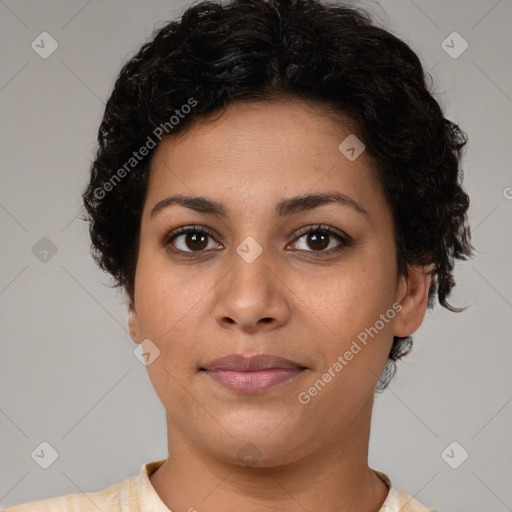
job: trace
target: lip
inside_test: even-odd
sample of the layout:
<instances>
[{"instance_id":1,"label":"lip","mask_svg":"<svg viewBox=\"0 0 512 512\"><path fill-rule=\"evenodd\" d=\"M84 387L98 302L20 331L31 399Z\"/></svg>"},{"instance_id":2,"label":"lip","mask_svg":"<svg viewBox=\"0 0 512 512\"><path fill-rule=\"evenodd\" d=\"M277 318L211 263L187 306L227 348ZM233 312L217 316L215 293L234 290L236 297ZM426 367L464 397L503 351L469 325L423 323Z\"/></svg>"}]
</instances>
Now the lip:
<instances>
[{"instance_id":1,"label":"lip","mask_svg":"<svg viewBox=\"0 0 512 512\"><path fill-rule=\"evenodd\" d=\"M265 391L277 385L291 380L304 372L307 368L290 360L268 354L260 354L248 357L237 354L232 354L212 361L199 370L218 383L231 390L243 393L257 393Z\"/></svg>"}]
</instances>

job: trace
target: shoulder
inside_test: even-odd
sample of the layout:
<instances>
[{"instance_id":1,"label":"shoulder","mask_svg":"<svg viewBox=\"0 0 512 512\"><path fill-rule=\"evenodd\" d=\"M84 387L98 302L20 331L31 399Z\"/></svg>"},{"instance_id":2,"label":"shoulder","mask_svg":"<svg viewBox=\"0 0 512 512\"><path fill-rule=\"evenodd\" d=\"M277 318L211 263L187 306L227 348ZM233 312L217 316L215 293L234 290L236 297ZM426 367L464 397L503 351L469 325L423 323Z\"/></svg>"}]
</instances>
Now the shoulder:
<instances>
[{"instance_id":1,"label":"shoulder","mask_svg":"<svg viewBox=\"0 0 512 512\"><path fill-rule=\"evenodd\" d=\"M423 505L410 495L396 489L391 489L386 500L385 501L379 512L440 512L436 510Z\"/></svg>"},{"instance_id":2,"label":"shoulder","mask_svg":"<svg viewBox=\"0 0 512 512\"><path fill-rule=\"evenodd\" d=\"M98 512L99 509L103 512L119 512L127 510L132 511L131 505L135 503L133 510L138 510L137 503L136 486L133 478L129 478L98 491L93 492L70 494L40 500L21 504L5 509L0 509L0 512ZM121 502L123 506L121 509Z\"/></svg>"},{"instance_id":3,"label":"shoulder","mask_svg":"<svg viewBox=\"0 0 512 512\"><path fill-rule=\"evenodd\" d=\"M388 475L377 470L373 470L383 481L389 489L389 492L384 502L378 512L438 512L440 511L424 506L413 497L405 493L394 488Z\"/></svg>"}]
</instances>

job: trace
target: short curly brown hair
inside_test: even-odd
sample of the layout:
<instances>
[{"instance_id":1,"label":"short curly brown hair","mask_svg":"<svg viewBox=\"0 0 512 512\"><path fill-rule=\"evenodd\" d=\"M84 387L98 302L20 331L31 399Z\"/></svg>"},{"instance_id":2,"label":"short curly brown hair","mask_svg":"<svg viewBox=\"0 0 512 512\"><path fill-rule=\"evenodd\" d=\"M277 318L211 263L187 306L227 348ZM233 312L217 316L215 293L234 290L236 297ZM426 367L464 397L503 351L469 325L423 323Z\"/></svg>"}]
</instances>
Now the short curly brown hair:
<instances>
[{"instance_id":1,"label":"short curly brown hair","mask_svg":"<svg viewBox=\"0 0 512 512\"><path fill-rule=\"evenodd\" d=\"M91 168L90 180L83 193L95 261L133 298L141 214L146 194L151 156L162 137L182 132L196 120L224 109L236 101L270 101L279 97L312 101L354 122L368 153L377 164L377 177L393 211L398 271L407 276L407 265L432 265L432 282L428 297L428 307L433 307L436 292L440 305L452 311L461 311L446 301L455 283L452 273L455 259L469 259L473 250L466 216L470 200L462 188L461 152L468 139L456 124L444 118L441 108L426 85L426 75L417 56L406 43L374 23L365 11L314 0L233 0L223 4L207 1L190 6L178 21L169 22L159 29L122 68L107 103L98 135L98 147ZM411 350L412 337L395 337L388 360L376 390L385 389L395 371L395 361Z\"/></svg>"}]
</instances>

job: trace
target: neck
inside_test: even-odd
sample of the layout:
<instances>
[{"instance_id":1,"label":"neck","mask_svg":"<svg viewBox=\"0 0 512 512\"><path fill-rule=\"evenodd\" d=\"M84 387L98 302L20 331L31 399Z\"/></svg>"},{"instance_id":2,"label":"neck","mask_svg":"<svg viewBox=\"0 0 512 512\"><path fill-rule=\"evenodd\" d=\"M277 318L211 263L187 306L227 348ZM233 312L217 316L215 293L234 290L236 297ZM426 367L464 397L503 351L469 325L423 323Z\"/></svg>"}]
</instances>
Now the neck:
<instances>
[{"instance_id":1,"label":"neck","mask_svg":"<svg viewBox=\"0 0 512 512\"><path fill-rule=\"evenodd\" d=\"M354 510L378 512L388 493L388 489L382 481L368 466L367 460L371 413L373 398L365 404L351 423L350 429L317 449L300 458L285 464L269 467L253 467L241 466L232 461L221 459L190 439L167 416L169 456L165 463L150 477L150 481L164 503L171 511L188 510L202 512L217 511L232 512L242 510L256 512L270 509L277 512L302 512L306 510L322 510L326 512L340 512Z\"/></svg>"}]
</instances>

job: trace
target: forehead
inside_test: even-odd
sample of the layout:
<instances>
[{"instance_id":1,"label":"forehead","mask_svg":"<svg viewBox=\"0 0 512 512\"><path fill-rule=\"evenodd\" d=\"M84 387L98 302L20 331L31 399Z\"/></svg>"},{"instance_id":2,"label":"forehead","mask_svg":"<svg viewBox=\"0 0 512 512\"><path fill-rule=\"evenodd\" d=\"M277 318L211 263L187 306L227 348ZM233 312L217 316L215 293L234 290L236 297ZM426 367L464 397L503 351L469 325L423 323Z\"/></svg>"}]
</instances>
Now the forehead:
<instances>
[{"instance_id":1,"label":"forehead","mask_svg":"<svg viewBox=\"0 0 512 512\"><path fill-rule=\"evenodd\" d=\"M148 190L148 206L172 194L207 196L240 210L271 200L276 203L284 197L329 190L346 194L374 209L385 207L384 198L378 185L372 161L364 151L354 160L347 158L345 141L361 143L355 134L351 123L336 120L314 105L299 100L271 103L238 103L228 106L221 116L212 121L207 118L196 120L184 133L164 138L153 155ZM358 153L362 147L357 146Z\"/></svg>"}]
</instances>

